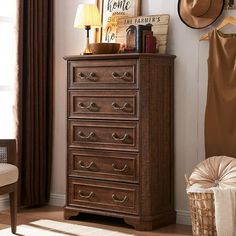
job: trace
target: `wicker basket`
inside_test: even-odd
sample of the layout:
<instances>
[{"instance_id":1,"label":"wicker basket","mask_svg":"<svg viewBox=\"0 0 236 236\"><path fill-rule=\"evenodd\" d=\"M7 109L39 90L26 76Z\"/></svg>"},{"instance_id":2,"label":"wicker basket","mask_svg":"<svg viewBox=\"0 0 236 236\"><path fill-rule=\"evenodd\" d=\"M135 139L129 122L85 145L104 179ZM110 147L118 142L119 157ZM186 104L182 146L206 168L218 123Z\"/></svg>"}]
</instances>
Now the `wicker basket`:
<instances>
[{"instance_id":1,"label":"wicker basket","mask_svg":"<svg viewBox=\"0 0 236 236\"><path fill-rule=\"evenodd\" d=\"M193 236L215 236L217 235L215 223L215 213L214 200L214 196L213 192L209 191L203 192L188 192L188 195L191 213L192 226L192 230Z\"/></svg>"},{"instance_id":2,"label":"wicker basket","mask_svg":"<svg viewBox=\"0 0 236 236\"><path fill-rule=\"evenodd\" d=\"M216 226L215 209L215 205L214 194L212 189L223 188L230 188L235 187L236 183L236 158L229 157L225 156L214 156L206 159L199 163L194 169L192 173L189 178L185 175L187 186L187 193L188 195L191 213L193 236L216 236L217 234ZM220 224L217 228L222 226Z\"/></svg>"}]
</instances>

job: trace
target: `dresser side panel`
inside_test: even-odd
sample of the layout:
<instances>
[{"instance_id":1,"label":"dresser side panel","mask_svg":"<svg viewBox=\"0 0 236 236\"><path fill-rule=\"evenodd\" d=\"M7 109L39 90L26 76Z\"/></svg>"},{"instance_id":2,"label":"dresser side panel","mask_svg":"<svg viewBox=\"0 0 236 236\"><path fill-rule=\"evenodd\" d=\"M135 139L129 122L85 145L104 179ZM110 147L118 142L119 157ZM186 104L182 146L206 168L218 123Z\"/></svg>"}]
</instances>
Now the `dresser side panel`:
<instances>
[{"instance_id":1,"label":"dresser side panel","mask_svg":"<svg viewBox=\"0 0 236 236\"><path fill-rule=\"evenodd\" d=\"M151 187L152 215L155 215L161 212L170 212L174 213L174 183L173 177L174 171L173 134L173 125L174 121L173 116L173 111L174 107L173 100L174 87L173 74L173 59L165 58L160 59L155 59L150 62L150 121L149 125L150 133L150 157L152 165L151 166Z\"/></svg>"}]
</instances>

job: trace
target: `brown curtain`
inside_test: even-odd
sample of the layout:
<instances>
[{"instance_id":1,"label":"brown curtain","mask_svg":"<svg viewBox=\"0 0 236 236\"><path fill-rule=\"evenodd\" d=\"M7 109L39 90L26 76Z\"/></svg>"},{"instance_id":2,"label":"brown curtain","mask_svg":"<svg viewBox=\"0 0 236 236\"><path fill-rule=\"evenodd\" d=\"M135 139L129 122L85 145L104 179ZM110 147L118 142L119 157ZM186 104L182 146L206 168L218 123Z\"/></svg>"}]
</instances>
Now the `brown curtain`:
<instances>
[{"instance_id":1,"label":"brown curtain","mask_svg":"<svg viewBox=\"0 0 236 236\"><path fill-rule=\"evenodd\" d=\"M23 206L29 207L45 205L49 200L51 176L52 154L52 135L53 91L53 0L18 0L18 76L17 85L18 89L17 96L18 133L17 131L18 149L18 160L20 172L19 194L20 204Z\"/></svg>"}]
</instances>

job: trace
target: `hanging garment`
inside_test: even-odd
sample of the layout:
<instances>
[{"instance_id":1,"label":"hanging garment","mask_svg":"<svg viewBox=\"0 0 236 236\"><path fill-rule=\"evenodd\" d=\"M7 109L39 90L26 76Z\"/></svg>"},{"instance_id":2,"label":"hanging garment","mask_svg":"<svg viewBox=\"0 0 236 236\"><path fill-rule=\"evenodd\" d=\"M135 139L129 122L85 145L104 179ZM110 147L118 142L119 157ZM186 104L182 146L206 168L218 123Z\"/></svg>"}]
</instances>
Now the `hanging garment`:
<instances>
[{"instance_id":1,"label":"hanging garment","mask_svg":"<svg viewBox=\"0 0 236 236\"><path fill-rule=\"evenodd\" d=\"M208 87L207 102L205 116L205 141L206 157L223 155L236 158L236 35L230 34L225 34L215 29L209 33L209 43L210 47L209 51L208 68L209 77L208 82Z\"/></svg>"}]
</instances>

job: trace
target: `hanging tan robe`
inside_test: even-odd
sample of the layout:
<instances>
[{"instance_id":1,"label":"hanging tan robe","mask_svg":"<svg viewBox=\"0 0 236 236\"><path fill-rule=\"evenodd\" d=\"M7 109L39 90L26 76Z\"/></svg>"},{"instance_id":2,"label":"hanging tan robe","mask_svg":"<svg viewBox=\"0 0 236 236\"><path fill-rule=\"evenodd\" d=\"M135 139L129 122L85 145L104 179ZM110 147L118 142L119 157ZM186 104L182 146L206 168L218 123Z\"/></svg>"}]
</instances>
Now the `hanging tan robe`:
<instances>
[{"instance_id":1,"label":"hanging tan robe","mask_svg":"<svg viewBox=\"0 0 236 236\"><path fill-rule=\"evenodd\" d=\"M205 116L205 141L206 157L221 155L228 156L236 158L236 35L224 34L216 29L209 33L209 41L210 47L209 51L208 68L209 77L208 82L208 87L207 102Z\"/></svg>"}]
</instances>

